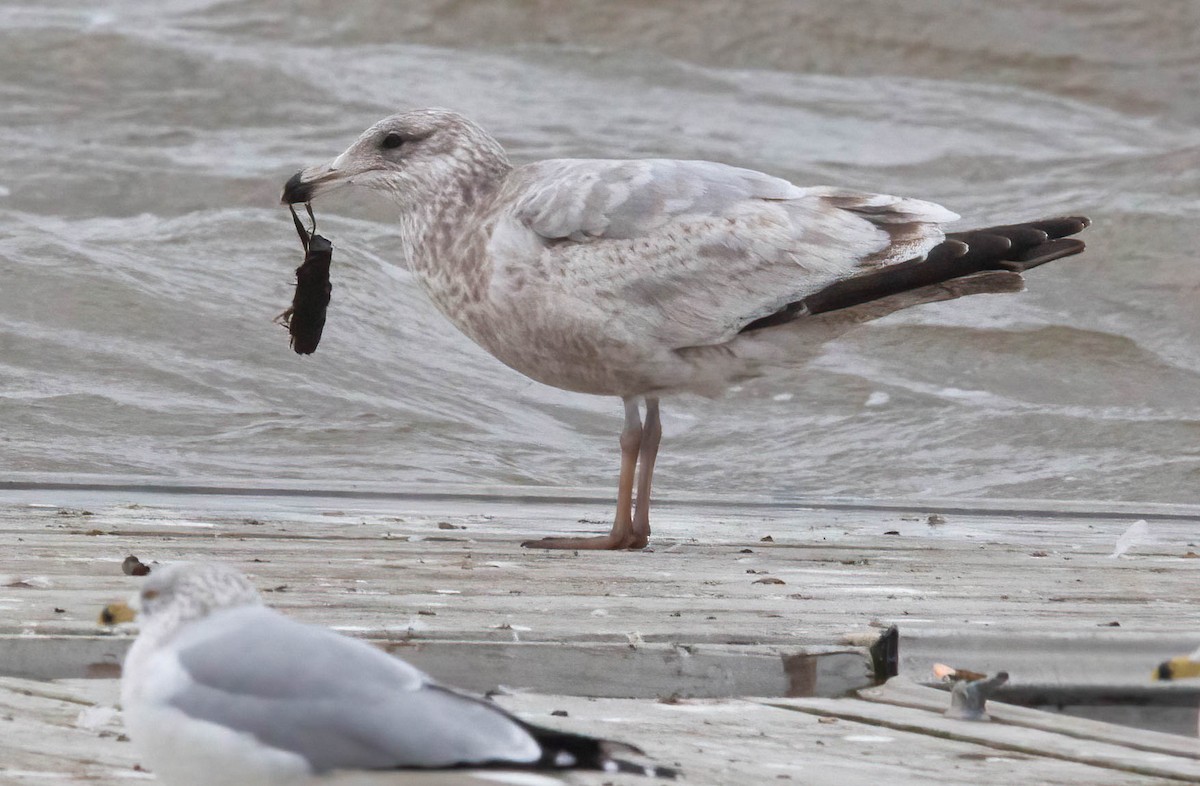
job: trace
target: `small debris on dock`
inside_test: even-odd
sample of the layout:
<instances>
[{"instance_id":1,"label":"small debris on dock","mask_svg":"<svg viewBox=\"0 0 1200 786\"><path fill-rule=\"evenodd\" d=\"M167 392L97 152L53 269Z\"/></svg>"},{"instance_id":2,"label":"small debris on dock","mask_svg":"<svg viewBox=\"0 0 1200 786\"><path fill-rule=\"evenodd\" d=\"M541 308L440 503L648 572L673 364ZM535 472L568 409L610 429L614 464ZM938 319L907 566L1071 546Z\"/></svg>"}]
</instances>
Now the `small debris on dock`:
<instances>
[{"instance_id":1,"label":"small debris on dock","mask_svg":"<svg viewBox=\"0 0 1200 786\"><path fill-rule=\"evenodd\" d=\"M151 570L150 566L143 563L135 555L129 555L122 561L122 569L125 575L136 576L145 576L150 574Z\"/></svg>"},{"instance_id":2,"label":"small debris on dock","mask_svg":"<svg viewBox=\"0 0 1200 786\"><path fill-rule=\"evenodd\" d=\"M1141 519L1130 525L1117 540L1114 550L1108 557L1114 560L1123 556L1134 546L1141 544L1148 540L1149 528L1147 520Z\"/></svg>"},{"instance_id":3,"label":"small debris on dock","mask_svg":"<svg viewBox=\"0 0 1200 786\"><path fill-rule=\"evenodd\" d=\"M137 613L124 602L116 602L108 605L103 608L98 619L99 624L107 626L112 626L121 623L134 621Z\"/></svg>"},{"instance_id":4,"label":"small debris on dock","mask_svg":"<svg viewBox=\"0 0 1200 786\"><path fill-rule=\"evenodd\" d=\"M970 721L986 721L990 719L986 712L986 703L989 696L998 688L1009 680L1008 672L1001 671L992 677L970 681L965 680L957 682L951 692L951 707L944 713L947 717Z\"/></svg>"},{"instance_id":5,"label":"small debris on dock","mask_svg":"<svg viewBox=\"0 0 1200 786\"><path fill-rule=\"evenodd\" d=\"M965 669L956 668L940 663L935 663L932 668L933 673L935 677L943 682L973 681L982 680L987 678L986 674Z\"/></svg>"}]
</instances>

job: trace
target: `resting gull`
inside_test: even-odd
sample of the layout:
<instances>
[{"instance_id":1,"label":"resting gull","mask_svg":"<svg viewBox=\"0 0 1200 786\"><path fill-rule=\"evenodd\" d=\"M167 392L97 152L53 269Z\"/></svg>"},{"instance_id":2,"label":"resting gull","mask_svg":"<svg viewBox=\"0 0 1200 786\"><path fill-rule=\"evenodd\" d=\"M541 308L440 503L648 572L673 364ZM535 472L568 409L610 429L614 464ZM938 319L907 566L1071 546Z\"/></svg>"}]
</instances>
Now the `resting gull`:
<instances>
[{"instance_id":1,"label":"resting gull","mask_svg":"<svg viewBox=\"0 0 1200 786\"><path fill-rule=\"evenodd\" d=\"M607 536L548 538L523 544L546 548L630 549L646 547L650 532L650 489L660 437L659 400L665 395L689 391L711 396L740 381L813 356L822 345L854 326L909 306L973 294L1021 291L1023 270L1084 250L1082 242L1069 238L1090 223L1083 217L1058 218L949 234L942 227L959 216L927 201L827 187L801 187L767 174L703 160L547 160L513 167L500 144L477 124L453 111L426 109L398 113L375 124L333 161L297 172L284 187L283 202L306 202L338 187L354 185L382 192L398 204L400 249L431 300L461 331L510 367L542 383L577 392L622 397L625 410L616 516Z\"/></svg>"},{"instance_id":2,"label":"resting gull","mask_svg":"<svg viewBox=\"0 0 1200 786\"><path fill-rule=\"evenodd\" d=\"M633 746L538 727L520 720L491 703L437 684L421 671L365 643L320 627L302 624L264 606L254 586L239 572L221 563L180 563L152 573L135 601L143 626L124 663L121 692L125 726L137 750L161 781L180 786L298 784L327 773L349 770L427 770L489 767L516 770L592 769L674 777L670 769L643 766L613 758L613 753L641 753ZM110 605L105 616L120 619L122 614Z\"/></svg>"}]
</instances>

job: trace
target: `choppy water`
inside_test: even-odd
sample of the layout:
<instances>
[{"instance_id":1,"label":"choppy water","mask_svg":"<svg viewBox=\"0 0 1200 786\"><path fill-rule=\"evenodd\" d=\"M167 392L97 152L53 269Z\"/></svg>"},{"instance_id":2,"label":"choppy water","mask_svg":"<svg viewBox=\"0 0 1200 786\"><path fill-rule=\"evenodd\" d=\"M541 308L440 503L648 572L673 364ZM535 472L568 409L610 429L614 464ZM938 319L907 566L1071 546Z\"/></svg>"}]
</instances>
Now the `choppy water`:
<instances>
[{"instance_id":1,"label":"choppy water","mask_svg":"<svg viewBox=\"0 0 1200 786\"><path fill-rule=\"evenodd\" d=\"M364 126L400 108L435 104L463 110L494 131L518 161L553 156L710 158L769 171L805 184L831 183L918 196L944 203L973 223L1082 211L1094 217L1088 254L1034 271L1026 295L975 298L904 313L843 339L807 368L790 369L712 401L684 397L667 403L659 488L880 496L1050 497L1192 502L1200 485L1200 285L1196 221L1200 199L1200 6L1190 2L924 2L802 3L602 3L569 12L523 2L317 2L117 1L0 4L0 474L15 480L88 474L308 481L466 482L608 486L615 476L619 404L540 387L495 362L441 319L399 265L387 212L349 196L319 207L322 231L335 241L334 301L322 347L312 358L297 358L271 318L289 302L299 246L277 193L290 172L338 153Z\"/></svg>"}]
</instances>

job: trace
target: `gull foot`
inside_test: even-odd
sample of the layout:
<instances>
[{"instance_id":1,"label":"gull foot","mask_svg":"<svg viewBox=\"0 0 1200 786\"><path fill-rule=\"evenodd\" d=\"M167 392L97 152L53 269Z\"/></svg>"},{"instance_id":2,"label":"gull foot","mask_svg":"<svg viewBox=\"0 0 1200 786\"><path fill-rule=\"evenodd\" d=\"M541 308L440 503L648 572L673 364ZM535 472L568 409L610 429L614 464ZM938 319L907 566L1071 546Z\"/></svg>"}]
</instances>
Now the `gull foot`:
<instances>
[{"instance_id":1,"label":"gull foot","mask_svg":"<svg viewBox=\"0 0 1200 786\"><path fill-rule=\"evenodd\" d=\"M639 550L645 548L649 542L647 537L631 533L623 537L618 537L611 534L597 537L551 537L526 541L521 544L521 547L563 550Z\"/></svg>"}]
</instances>

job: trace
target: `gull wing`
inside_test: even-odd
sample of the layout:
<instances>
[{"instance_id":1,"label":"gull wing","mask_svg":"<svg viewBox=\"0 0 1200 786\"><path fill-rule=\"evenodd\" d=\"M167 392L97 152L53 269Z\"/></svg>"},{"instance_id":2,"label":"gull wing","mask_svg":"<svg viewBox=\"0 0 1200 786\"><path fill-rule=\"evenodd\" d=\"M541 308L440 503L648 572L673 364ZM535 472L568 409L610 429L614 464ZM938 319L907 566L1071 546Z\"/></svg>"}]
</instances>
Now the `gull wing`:
<instances>
[{"instance_id":1,"label":"gull wing","mask_svg":"<svg viewBox=\"0 0 1200 786\"><path fill-rule=\"evenodd\" d=\"M576 318L602 324L619 317L632 340L652 338L673 347L723 343L751 322L823 288L868 269L920 257L944 239L942 225L958 216L931 202L829 188L802 188L763 173L710 162L649 159L628 161L570 160L545 161L515 170L499 202L508 208L498 217L492 234L493 288L516 290L539 282L573 294L573 303L560 299L561 307L576 308Z\"/></svg>"},{"instance_id":2,"label":"gull wing","mask_svg":"<svg viewBox=\"0 0 1200 786\"><path fill-rule=\"evenodd\" d=\"M539 760L542 748L518 722L491 704L436 686L425 674L369 645L321 628L295 622L263 606L222 611L189 628L173 648L185 679L167 702L190 717L247 733L266 745L303 756L316 772L343 769L431 768L480 763L511 762L526 764Z\"/></svg>"}]
</instances>

